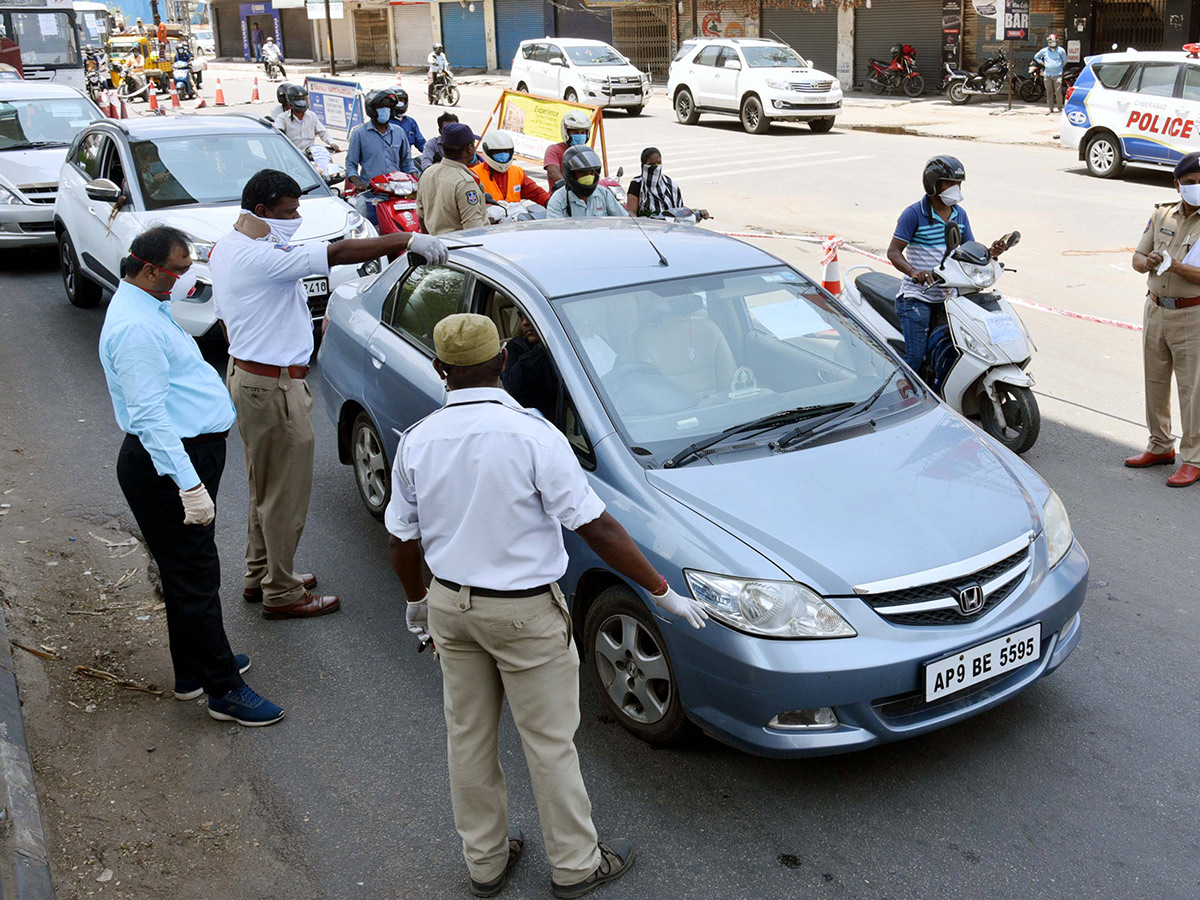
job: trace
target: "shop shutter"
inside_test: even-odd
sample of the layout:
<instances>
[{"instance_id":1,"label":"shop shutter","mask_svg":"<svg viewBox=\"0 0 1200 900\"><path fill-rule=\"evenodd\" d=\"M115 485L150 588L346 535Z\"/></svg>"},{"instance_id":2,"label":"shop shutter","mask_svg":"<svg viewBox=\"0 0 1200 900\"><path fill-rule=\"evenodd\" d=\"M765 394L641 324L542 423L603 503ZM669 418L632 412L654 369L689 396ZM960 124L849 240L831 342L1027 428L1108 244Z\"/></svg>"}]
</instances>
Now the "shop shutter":
<instances>
[{"instance_id":1,"label":"shop shutter","mask_svg":"<svg viewBox=\"0 0 1200 900\"><path fill-rule=\"evenodd\" d=\"M670 7L665 5L640 5L626 9L614 9L613 14L613 46L630 60L639 70L650 73L660 80L665 81L673 53L670 24L671 20Z\"/></svg>"},{"instance_id":2,"label":"shop shutter","mask_svg":"<svg viewBox=\"0 0 1200 900\"><path fill-rule=\"evenodd\" d=\"M483 7L483 1L474 3L475 11L471 12L468 6L456 2L442 3L440 8L442 31L442 39L452 72L466 68L487 69L487 53Z\"/></svg>"},{"instance_id":3,"label":"shop shutter","mask_svg":"<svg viewBox=\"0 0 1200 900\"><path fill-rule=\"evenodd\" d=\"M212 7L216 20L215 36L217 45L217 55L238 59L243 58L244 48L238 5L230 6Z\"/></svg>"},{"instance_id":4,"label":"shop shutter","mask_svg":"<svg viewBox=\"0 0 1200 900\"><path fill-rule=\"evenodd\" d=\"M372 9L359 8L355 10L353 22L358 66L390 66L390 54L387 15L387 10L378 8Z\"/></svg>"},{"instance_id":5,"label":"shop shutter","mask_svg":"<svg viewBox=\"0 0 1200 900\"><path fill-rule=\"evenodd\" d=\"M612 44L612 15L608 9L588 7L583 0L555 0L555 11L556 37L572 37L597 40Z\"/></svg>"},{"instance_id":6,"label":"shop shutter","mask_svg":"<svg viewBox=\"0 0 1200 900\"><path fill-rule=\"evenodd\" d=\"M892 45L908 43L915 48L918 69L924 77L927 92L935 92L941 80L942 0L874 0L871 8L859 7L855 10L855 66L853 82L857 85L865 84L869 57L890 61Z\"/></svg>"},{"instance_id":7,"label":"shop shutter","mask_svg":"<svg viewBox=\"0 0 1200 900\"><path fill-rule=\"evenodd\" d=\"M427 60L434 41L429 4L425 3L393 5L392 10L396 48L396 64L402 68L427 68Z\"/></svg>"},{"instance_id":8,"label":"shop shutter","mask_svg":"<svg viewBox=\"0 0 1200 900\"><path fill-rule=\"evenodd\" d=\"M497 68L506 70L510 68L521 41L545 36L544 6L542 0L495 0L495 19L497 54Z\"/></svg>"},{"instance_id":9,"label":"shop shutter","mask_svg":"<svg viewBox=\"0 0 1200 900\"><path fill-rule=\"evenodd\" d=\"M836 4L827 4L823 9L785 9L771 8L766 0L763 5L760 38L779 40L789 45L817 69L836 78L837 72L837 19Z\"/></svg>"},{"instance_id":10,"label":"shop shutter","mask_svg":"<svg viewBox=\"0 0 1200 900\"><path fill-rule=\"evenodd\" d=\"M341 63L351 63L355 62L354 49L354 42L349 18L350 10L346 8L346 15L340 19L332 19L334 51L337 60ZM328 45L325 19L319 19L317 23L317 41L318 45L314 50L318 59L325 61L328 57Z\"/></svg>"},{"instance_id":11,"label":"shop shutter","mask_svg":"<svg viewBox=\"0 0 1200 900\"><path fill-rule=\"evenodd\" d=\"M279 10L282 36L282 44L288 59L304 59L309 60L313 59L312 28L305 9L286 8Z\"/></svg>"}]
</instances>

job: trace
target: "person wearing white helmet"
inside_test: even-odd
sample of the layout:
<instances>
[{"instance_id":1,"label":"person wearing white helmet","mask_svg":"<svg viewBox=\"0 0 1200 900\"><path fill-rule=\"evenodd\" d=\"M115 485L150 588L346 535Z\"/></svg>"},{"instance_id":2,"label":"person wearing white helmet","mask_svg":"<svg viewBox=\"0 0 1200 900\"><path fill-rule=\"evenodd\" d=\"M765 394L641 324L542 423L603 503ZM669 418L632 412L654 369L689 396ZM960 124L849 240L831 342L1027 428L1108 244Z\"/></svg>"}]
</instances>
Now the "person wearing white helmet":
<instances>
[{"instance_id":1,"label":"person wearing white helmet","mask_svg":"<svg viewBox=\"0 0 1200 900\"><path fill-rule=\"evenodd\" d=\"M550 146L546 151L544 158L544 166L551 189L563 179L562 160L564 154L569 147L586 144L591 130L591 120L584 112L572 109L563 116L560 124L561 142Z\"/></svg>"},{"instance_id":2,"label":"person wearing white helmet","mask_svg":"<svg viewBox=\"0 0 1200 900\"><path fill-rule=\"evenodd\" d=\"M533 181L520 166L513 163L515 148L511 133L504 130L495 130L484 136L481 143L481 161L472 166L471 170L492 201L518 202L527 199L545 207L550 197L549 193Z\"/></svg>"}]
</instances>

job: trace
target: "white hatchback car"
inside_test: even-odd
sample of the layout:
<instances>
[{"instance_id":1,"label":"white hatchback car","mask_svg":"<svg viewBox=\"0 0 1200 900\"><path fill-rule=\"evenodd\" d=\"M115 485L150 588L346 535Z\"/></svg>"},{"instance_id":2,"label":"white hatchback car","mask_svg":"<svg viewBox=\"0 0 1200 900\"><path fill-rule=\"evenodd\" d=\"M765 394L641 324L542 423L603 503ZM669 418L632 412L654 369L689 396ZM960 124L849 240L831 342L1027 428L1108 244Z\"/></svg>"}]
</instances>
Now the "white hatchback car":
<instances>
[{"instance_id":1,"label":"white hatchback car","mask_svg":"<svg viewBox=\"0 0 1200 900\"><path fill-rule=\"evenodd\" d=\"M53 211L58 190L59 174L68 147L80 131L104 116L94 103L76 89L63 85L15 80L0 80L0 248L16 248L54 244Z\"/></svg>"},{"instance_id":2,"label":"white hatchback car","mask_svg":"<svg viewBox=\"0 0 1200 900\"><path fill-rule=\"evenodd\" d=\"M267 168L284 171L298 182L302 191L300 210L304 221L294 240L296 244L376 236L373 227L330 189L296 147L266 121L243 114L104 120L85 129L71 146L61 170L61 186L54 209L54 231L59 243L59 261L68 300L77 307L95 307L106 290L116 290L122 262L134 237L153 224L170 224L189 234L198 283L188 298L172 302L172 316L184 330L198 339L222 337L213 306L208 257L214 242L232 227L238 215L243 187L253 174ZM328 276L305 279L315 327L322 321L331 290L350 279L380 271L379 260L359 266L336 266Z\"/></svg>"},{"instance_id":3,"label":"white hatchback car","mask_svg":"<svg viewBox=\"0 0 1200 900\"><path fill-rule=\"evenodd\" d=\"M702 112L738 116L745 130L755 134L765 133L775 121L806 121L813 132L829 132L842 107L843 91L837 79L814 68L790 47L777 41L748 38L724 38L720 39L695 39L684 42L670 67L667 91L680 123L696 125Z\"/></svg>"},{"instance_id":4,"label":"white hatchback car","mask_svg":"<svg viewBox=\"0 0 1200 900\"><path fill-rule=\"evenodd\" d=\"M622 108L631 115L639 115L651 97L651 75L642 72L610 45L599 41L569 38L546 38L522 41L512 62L510 83L513 90L606 108Z\"/></svg>"}]
</instances>

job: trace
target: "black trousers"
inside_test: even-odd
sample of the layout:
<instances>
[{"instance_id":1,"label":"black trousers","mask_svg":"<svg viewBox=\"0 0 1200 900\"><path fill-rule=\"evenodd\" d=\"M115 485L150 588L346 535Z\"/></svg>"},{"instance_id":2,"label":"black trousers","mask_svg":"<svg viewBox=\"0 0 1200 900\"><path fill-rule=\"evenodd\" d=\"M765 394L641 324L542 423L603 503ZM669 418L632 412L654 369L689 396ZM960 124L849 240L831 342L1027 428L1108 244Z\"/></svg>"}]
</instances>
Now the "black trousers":
<instances>
[{"instance_id":1,"label":"black trousers","mask_svg":"<svg viewBox=\"0 0 1200 900\"><path fill-rule=\"evenodd\" d=\"M127 435L119 453L117 471L119 483L148 547L159 568L166 610L170 648L176 679L199 679L207 695L220 697L243 684L223 626L220 598L220 562L215 540L215 521L206 526L183 524L184 513L178 487L171 478L157 474L150 456L136 436ZM201 479L215 502L227 452L224 440L185 448Z\"/></svg>"}]
</instances>

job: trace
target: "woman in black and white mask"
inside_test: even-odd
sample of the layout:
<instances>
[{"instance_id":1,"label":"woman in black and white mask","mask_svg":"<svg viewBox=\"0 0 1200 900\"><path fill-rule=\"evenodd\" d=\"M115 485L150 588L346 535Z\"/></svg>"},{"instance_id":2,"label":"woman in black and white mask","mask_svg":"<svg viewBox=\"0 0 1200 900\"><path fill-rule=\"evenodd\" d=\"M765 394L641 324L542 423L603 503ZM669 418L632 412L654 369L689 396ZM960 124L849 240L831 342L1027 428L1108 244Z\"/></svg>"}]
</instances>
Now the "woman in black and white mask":
<instances>
[{"instance_id":1,"label":"woman in black and white mask","mask_svg":"<svg viewBox=\"0 0 1200 900\"><path fill-rule=\"evenodd\" d=\"M684 207L681 192L673 180L662 172L662 157L658 148L648 147L641 153L641 174L632 180L629 186L626 206L631 216L660 217L670 215L671 211ZM710 218L706 209L692 210L699 220Z\"/></svg>"}]
</instances>

